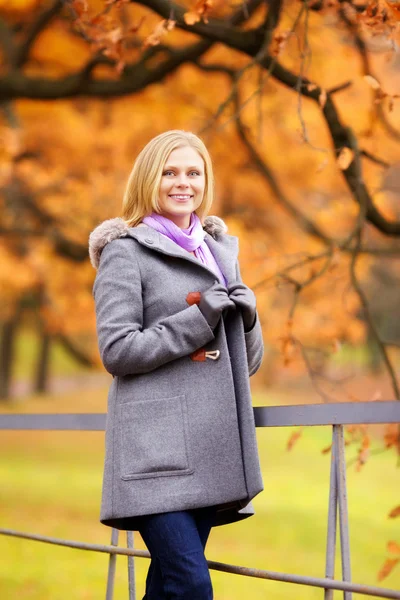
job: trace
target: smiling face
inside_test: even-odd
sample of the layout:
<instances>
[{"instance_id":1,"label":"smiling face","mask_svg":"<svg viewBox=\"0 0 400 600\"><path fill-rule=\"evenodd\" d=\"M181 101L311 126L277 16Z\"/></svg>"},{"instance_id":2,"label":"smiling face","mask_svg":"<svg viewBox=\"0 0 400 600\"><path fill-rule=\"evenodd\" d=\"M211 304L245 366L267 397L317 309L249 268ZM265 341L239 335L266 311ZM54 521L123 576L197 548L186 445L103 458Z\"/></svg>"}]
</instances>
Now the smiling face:
<instances>
[{"instance_id":1,"label":"smiling face","mask_svg":"<svg viewBox=\"0 0 400 600\"><path fill-rule=\"evenodd\" d=\"M189 227L190 223L190 215L200 206L203 199L206 181L204 161L198 152L192 146L183 146L171 151L166 161L163 169L159 191L159 199L160 213L164 216L172 221L180 228L185 229Z\"/></svg>"}]
</instances>

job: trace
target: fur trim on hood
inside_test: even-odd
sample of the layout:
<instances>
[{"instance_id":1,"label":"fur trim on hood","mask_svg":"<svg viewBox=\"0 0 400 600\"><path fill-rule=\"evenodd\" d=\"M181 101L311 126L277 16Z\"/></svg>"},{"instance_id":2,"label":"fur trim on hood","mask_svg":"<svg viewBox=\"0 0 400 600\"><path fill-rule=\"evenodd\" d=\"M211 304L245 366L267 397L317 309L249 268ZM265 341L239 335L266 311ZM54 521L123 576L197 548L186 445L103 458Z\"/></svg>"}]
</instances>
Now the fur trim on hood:
<instances>
[{"instance_id":1,"label":"fur trim on hood","mask_svg":"<svg viewBox=\"0 0 400 600\"><path fill-rule=\"evenodd\" d=\"M99 265L101 253L106 244L118 238L124 237L128 234L129 228L125 221L121 217L106 220L93 230L89 237L89 254L91 263L96 270ZM205 219L203 227L205 231L215 238L227 232L227 227L223 220L216 216L209 216Z\"/></svg>"}]
</instances>

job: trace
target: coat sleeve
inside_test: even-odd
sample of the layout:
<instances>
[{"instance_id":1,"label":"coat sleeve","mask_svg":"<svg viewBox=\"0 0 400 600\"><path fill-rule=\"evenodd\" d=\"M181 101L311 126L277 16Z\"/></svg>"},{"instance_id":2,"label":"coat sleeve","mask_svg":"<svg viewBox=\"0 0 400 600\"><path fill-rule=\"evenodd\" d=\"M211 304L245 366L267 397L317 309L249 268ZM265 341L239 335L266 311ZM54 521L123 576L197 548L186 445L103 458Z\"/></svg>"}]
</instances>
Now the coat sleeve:
<instances>
[{"instance_id":1,"label":"coat sleeve","mask_svg":"<svg viewBox=\"0 0 400 600\"><path fill-rule=\"evenodd\" d=\"M96 307L96 320L99 348L102 361L107 371L114 375L120 376L147 373L171 361L188 355L214 339L214 334L196 304L161 320L153 327L143 329L143 314L142 285L139 265L129 240L118 239L107 244L103 250L93 290Z\"/></svg>"},{"instance_id":2,"label":"coat sleeve","mask_svg":"<svg viewBox=\"0 0 400 600\"><path fill-rule=\"evenodd\" d=\"M258 313L257 311L255 323L252 328L244 333L246 346L247 358L249 373L250 376L257 372L261 364L264 352L264 348L261 325L259 319ZM239 262L236 262L236 274L238 281L242 282L242 279L240 271Z\"/></svg>"}]
</instances>

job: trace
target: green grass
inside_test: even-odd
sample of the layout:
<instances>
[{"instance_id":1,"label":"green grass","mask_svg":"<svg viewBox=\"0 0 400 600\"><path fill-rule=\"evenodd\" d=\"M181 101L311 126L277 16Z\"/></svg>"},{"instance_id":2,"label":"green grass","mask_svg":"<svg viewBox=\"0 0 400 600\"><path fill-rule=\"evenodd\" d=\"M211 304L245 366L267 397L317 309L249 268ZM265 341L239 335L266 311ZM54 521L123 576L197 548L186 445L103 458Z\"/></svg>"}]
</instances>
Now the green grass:
<instances>
[{"instance_id":1,"label":"green grass","mask_svg":"<svg viewBox=\"0 0 400 600\"><path fill-rule=\"evenodd\" d=\"M320 453L330 442L330 428L307 428L291 453L284 450L291 430L278 428L257 430L265 490L254 500L257 515L238 524L213 529L207 549L208 559L246 566L319 577L324 576L330 454ZM68 539L103 544L109 544L111 531L98 523L103 453L103 434L76 432L0 432L0 526L8 528ZM104 555L0 536L0 599L5 600L87 600L105 597L108 557ZM371 459L360 473L356 473L353 467L347 470L353 581L378 586L377 573L384 561L386 542L392 539L400 542L400 520L387 520L388 511L399 503L400 473L393 454L385 453ZM251 600L322 599L322 590L289 584L252 579L212 571L216 600ZM106 389L64 395L50 400L37 398L6 409L27 412L100 412L106 409ZM114 600L122 600L128 598L126 558L118 557ZM148 560L136 559L137 599L142 598ZM400 589L400 565L381 585L396 589ZM256 404L274 404L274 399L258 396ZM135 546L143 548L141 540L135 535ZM348 453L349 459L356 451L350 448ZM127 541L121 532L121 545ZM334 599L343 598L337 592ZM341 573L338 561L337 576Z\"/></svg>"}]
</instances>

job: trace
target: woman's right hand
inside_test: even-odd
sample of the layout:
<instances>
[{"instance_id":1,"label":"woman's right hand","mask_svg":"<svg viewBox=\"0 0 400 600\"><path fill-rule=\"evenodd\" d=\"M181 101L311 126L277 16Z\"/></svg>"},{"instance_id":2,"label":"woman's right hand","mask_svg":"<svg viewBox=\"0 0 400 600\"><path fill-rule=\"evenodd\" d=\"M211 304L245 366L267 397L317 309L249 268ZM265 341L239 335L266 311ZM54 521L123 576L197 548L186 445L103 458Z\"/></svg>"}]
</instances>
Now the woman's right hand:
<instances>
[{"instance_id":1,"label":"woman's right hand","mask_svg":"<svg viewBox=\"0 0 400 600\"><path fill-rule=\"evenodd\" d=\"M235 303L229 298L227 289L221 283L216 283L204 292L202 292L199 304L199 308L211 329L214 329L217 325L221 317L223 310L231 308L235 309L236 307Z\"/></svg>"}]
</instances>

